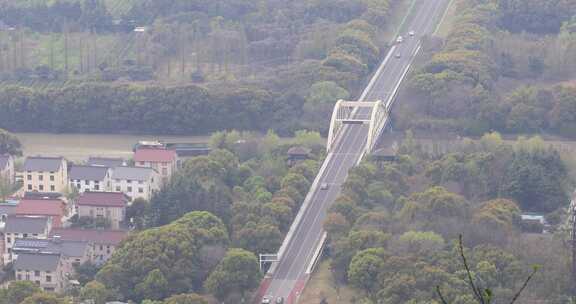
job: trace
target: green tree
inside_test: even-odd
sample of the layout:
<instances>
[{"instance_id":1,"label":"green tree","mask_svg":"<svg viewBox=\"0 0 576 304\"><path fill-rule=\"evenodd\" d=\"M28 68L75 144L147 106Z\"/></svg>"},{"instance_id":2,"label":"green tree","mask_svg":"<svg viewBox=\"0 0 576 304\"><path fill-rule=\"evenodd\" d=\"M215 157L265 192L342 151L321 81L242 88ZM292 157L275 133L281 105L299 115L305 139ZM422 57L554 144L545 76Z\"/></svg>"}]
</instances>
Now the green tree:
<instances>
[{"instance_id":1,"label":"green tree","mask_svg":"<svg viewBox=\"0 0 576 304\"><path fill-rule=\"evenodd\" d=\"M168 298L164 300L163 304L208 304L208 301L203 297L197 294L181 294L179 295L175 295Z\"/></svg>"},{"instance_id":2,"label":"green tree","mask_svg":"<svg viewBox=\"0 0 576 304\"><path fill-rule=\"evenodd\" d=\"M6 131L7 130L0 129L0 154L8 154L16 156L21 156L22 154L21 144L17 137L14 135Z\"/></svg>"},{"instance_id":3,"label":"green tree","mask_svg":"<svg viewBox=\"0 0 576 304\"><path fill-rule=\"evenodd\" d=\"M373 296L377 292L379 287L378 278L383 269L382 268L384 264L384 259L386 255L383 249L369 248L371 249L366 249L359 252L353 257L348 270L348 279L351 285L366 292L369 296Z\"/></svg>"},{"instance_id":4,"label":"green tree","mask_svg":"<svg viewBox=\"0 0 576 304\"><path fill-rule=\"evenodd\" d=\"M217 267L210 275L205 282L205 288L219 299L222 300L233 293L238 293L244 296L246 292L251 290L257 287L259 283L260 275L257 257L253 253L240 249L233 248L229 250Z\"/></svg>"},{"instance_id":5,"label":"green tree","mask_svg":"<svg viewBox=\"0 0 576 304\"><path fill-rule=\"evenodd\" d=\"M166 279L162 272L158 269L155 269L148 273L148 274L142 282L136 285L136 292L140 295L146 299L156 300L160 300L166 297L169 293L168 287L169 283Z\"/></svg>"},{"instance_id":6,"label":"green tree","mask_svg":"<svg viewBox=\"0 0 576 304\"><path fill-rule=\"evenodd\" d=\"M30 281L13 281L9 286L6 292L5 296L6 304L16 303L20 303L25 299L41 291L39 287L34 283Z\"/></svg>"},{"instance_id":7,"label":"green tree","mask_svg":"<svg viewBox=\"0 0 576 304\"><path fill-rule=\"evenodd\" d=\"M73 303L68 299L59 297L57 295L50 293L42 292L38 292L24 299L20 304L69 304Z\"/></svg>"},{"instance_id":8,"label":"green tree","mask_svg":"<svg viewBox=\"0 0 576 304\"><path fill-rule=\"evenodd\" d=\"M101 283L96 281L91 281L86 284L80 291L80 299L85 300L92 300L94 304L104 304L108 301L113 299L111 294L109 290Z\"/></svg>"}]
</instances>

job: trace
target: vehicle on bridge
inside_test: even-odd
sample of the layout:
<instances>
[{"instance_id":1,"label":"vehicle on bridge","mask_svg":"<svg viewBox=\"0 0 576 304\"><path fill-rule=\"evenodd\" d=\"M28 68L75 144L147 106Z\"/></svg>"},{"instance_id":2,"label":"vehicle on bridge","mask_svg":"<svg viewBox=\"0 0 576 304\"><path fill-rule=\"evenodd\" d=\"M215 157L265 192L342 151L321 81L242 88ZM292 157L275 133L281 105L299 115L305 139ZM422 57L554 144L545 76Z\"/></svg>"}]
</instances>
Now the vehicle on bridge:
<instances>
[{"instance_id":1,"label":"vehicle on bridge","mask_svg":"<svg viewBox=\"0 0 576 304\"><path fill-rule=\"evenodd\" d=\"M282 297L278 297L276 300L276 304L283 304L284 302L284 298Z\"/></svg>"},{"instance_id":2,"label":"vehicle on bridge","mask_svg":"<svg viewBox=\"0 0 576 304\"><path fill-rule=\"evenodd\" d=\"M403 38L402 36L399 36L396 41L398 43L402 43L404 39Z\"/></svg>"},{"instance_id":3,"label":"vehicle on bridge","mask_svg":"<svg viewBox=\"0 0 576 304\"><path fill-rule=\"evenodd\" d=\"M320 189L323 190L327 190L329 187L330 186L326 183L322 183L320 186Z\"/></svg>"},{"instance_id":4,"label":"vehicle on bridge","mask_svg":"<svg viewBox=\"0 0 576 304\"><path fill-rule=\"evenodd\" d=\"M262 299L261 304L271 304L272 298L272 296L268 295L269 296L264 296Z\"/></svg>"}]
</instances>

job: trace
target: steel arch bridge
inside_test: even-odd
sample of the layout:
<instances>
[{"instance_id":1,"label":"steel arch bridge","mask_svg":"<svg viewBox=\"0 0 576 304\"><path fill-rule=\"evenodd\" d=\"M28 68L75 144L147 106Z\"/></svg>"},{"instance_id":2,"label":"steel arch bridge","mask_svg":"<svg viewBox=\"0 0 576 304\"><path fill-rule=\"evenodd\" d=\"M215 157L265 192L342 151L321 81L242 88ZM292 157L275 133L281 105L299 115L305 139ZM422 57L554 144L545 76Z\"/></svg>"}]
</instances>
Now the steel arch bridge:
<instances>
[{"instance_id":1,"label":"steel arch bridge","mask_svg":"<svg viewBox=\"0 0 576 304\"><path fill-rule=\"evenodd\" d=\"M372 151L382 130L384 129L388 119L388 108L382 100L372 101L349 101L339 100L335 105L331 119L327 143L327 151L330 152L334 147L341 129L348 124L369 124L368 135L364 152L369 153Z\"/></svg>"}]
</instances>

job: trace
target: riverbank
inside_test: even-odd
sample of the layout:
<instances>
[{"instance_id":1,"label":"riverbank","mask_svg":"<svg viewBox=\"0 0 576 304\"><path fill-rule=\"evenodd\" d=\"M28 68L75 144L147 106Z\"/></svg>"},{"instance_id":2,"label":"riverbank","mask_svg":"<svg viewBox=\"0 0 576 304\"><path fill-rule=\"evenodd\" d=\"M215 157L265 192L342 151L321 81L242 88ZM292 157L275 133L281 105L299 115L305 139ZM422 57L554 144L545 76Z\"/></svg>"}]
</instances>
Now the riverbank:
<instances>
[{"instance_id":1,"label":"riverbank","mask_svg":"<svg viewBox=\"0 0 576 304\"><path fill-rule=\"evenodd\" d=\"M169 142L204 143L209 140L209 136L168 136L146 135L122 135L100 134L62 134L40 133L14 133L18 138L22 145L24 156L42 155L43 156L62 156L72 161L84 161L90 156L131 158L133 145L139 141L146 140L157 140Z\"/></svg>"}]
</instances>

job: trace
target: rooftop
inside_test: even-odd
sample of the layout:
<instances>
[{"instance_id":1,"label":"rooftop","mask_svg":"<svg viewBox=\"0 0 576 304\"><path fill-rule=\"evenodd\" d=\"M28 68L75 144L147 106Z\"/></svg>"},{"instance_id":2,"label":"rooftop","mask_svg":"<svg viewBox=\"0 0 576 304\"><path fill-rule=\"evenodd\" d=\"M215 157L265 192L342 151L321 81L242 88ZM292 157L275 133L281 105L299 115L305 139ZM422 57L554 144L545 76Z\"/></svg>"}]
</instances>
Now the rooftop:
<instances>
[{"instance_id":1,"label":"rooftop","mask_svg":"<svg viewBox=\"0 0 576 304\"><path fill-rule=\"evenodd\" d=\"M22 199L17 206L15 210L15 214L22 215L36 215L57 216L61 216L65 214L65 204L62 200L58 199Z\"/></svg>"},{"instance_id":2,"label":"rooftop","mask_svg":"<svg viewBox=\"0 0 576 304\"><path fill-rule=\"evenodd\" d=\"M30 239L20 238L15 240L12 250L16 252L27 252L50 253L58 253L68 257L80 257L84 256L89 244L87 241L56 240L36 239Z\"/></svg>"},{"instance_id":3,"label":"rooftop","mask_svg":"<svg viewBox=\"0 0 576 304\"><path fill-rule=\"evenodd\" d=\"M125 194L121 192L85 192L80 195L77 201L77 205L92 206L115 207L126 207L128 200Z\"/></svg>"},{"instance_id":4,"label":"rooftop","mask_svg":"<svg viewBox=\"0 0 576 304\"><path fill-rule=\"evenodd\" d=\"M311 151L310 149L305 147L299 146L295 146L291 148L287 151L288 156L289 155L309 155Z\"/></svg>"},{"instance_id":5,"label":"rooftop","mask_svg":"<svg viewBox=\"0 0 576 304\"><path fill-rule=\"evenodd\" d=\"M173 150L164 149L146 148L142 148L135 151L134 157L134 161L138 162L142 161L153 162L172 162L176 160L177 156L176 152Z\"/></svg>"},{"instance_id":6,"label":"rooftop","mask_svg":"<svg viewBox=\"0 0 576 304\"><path fill-rule=\"evenodd\" d=\"M103 180L106 176L108 172L109 168L101 166L79 166L73 165L71 168L69 175L69 180L89 180L98 181Z\"/></svg>"},{"instance_id":7,"label":"rooftop","mask_svg":"<svg viewBox=\"0 0 576 304\"><path fill-rule=\"evenodd\" d=\"M123 166L125 162L124 161L123 159L119 158L94 157L89 157L87 164L89 166L100 166L112 168L115 167Z\"/></svg>"},{"instance_id":8,"label":"rooftop","mask_svg":"<svg viewBox=\"0 0 576 304\"><path fill-rule=\"evenodd\" d=\"M26 216L12 215L7 217L6 221L5 232L8 233L19 233L40 234L44 232L48 224L48 217L38 216Z\"/></svg>"},{"instance_id":9,"label":"rooftop","mask_svg":"<svg viewBox=\"0 0 576 304\"><path fill-rule=\"evenodd\" d=\"M15 262L14 269L28 270L51 271L55 271L58 266L60 258L60 254L54 254L32 253L22 253L18 255L17 259Z\"/></svg>"},{"instance_id":10,"label":"rooftop","mask_svg":"<svg viewBox=\"0 0 576 304\"><path fill-rule=\"evenodd\" d=\"M151 168L145 167L117 167L113 169L112 177L113 179L122 180L126 180L147 181L155 170Z\"/></svg>"},{"instance_id":11,"label":"rooftop","mask_svg":"<svg viewBox=\"0 0 576 304\"><path fill-rule=\"evenodd\" d=\"M127 236L127 232L122 230L114 230L92 229L80 229L60 228L56 228L51 230L50 237L60 236L61 240L65 240L86 241L99 244L108 244L117 245Z\"/></svg>"},{"instance_id":12,"label":"rooftop","mask_svg":"<svg viewBox=\"0 0 576 304\"><path fill-rule=\"evenodd\" d=\"M62 157L27 157L24 166L24 171L39 171L54 172L59 170L62 163L63 159Z\"/></svg>"}]
</instances>

